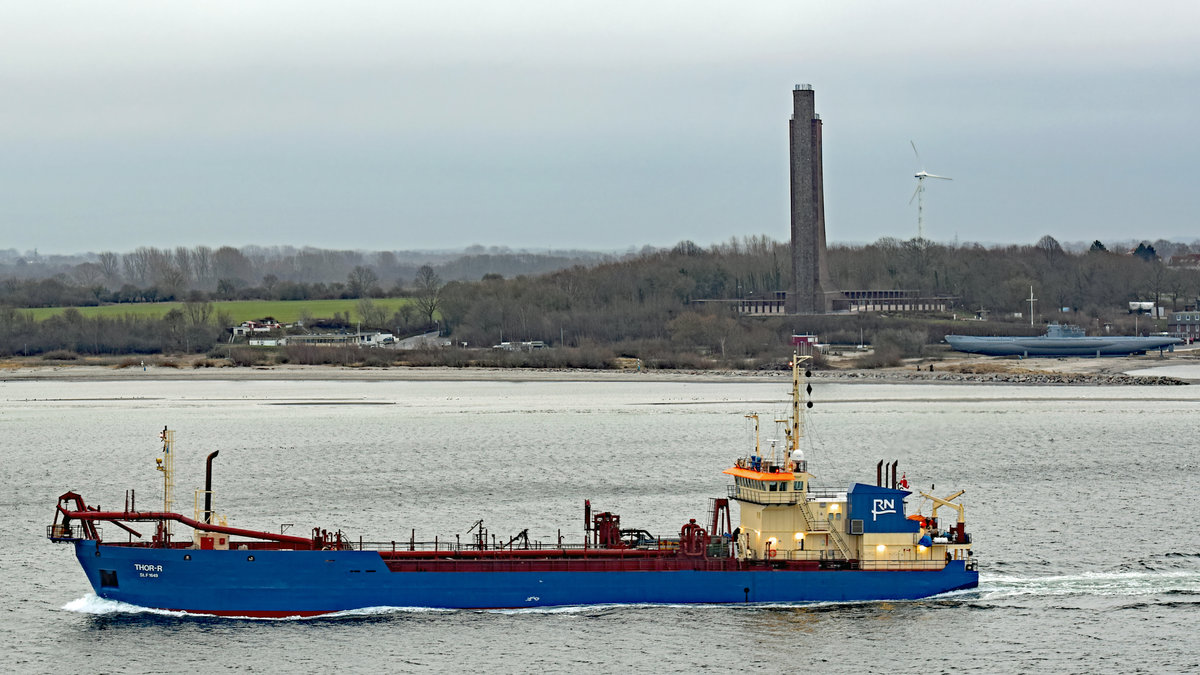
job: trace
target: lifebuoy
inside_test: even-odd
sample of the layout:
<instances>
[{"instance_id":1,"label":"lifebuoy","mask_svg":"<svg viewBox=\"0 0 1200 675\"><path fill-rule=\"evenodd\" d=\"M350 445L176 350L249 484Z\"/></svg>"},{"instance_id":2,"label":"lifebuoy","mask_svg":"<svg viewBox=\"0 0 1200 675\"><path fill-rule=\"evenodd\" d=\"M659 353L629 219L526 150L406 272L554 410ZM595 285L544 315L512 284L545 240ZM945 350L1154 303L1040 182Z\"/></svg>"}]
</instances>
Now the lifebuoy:
<instances>
[{"instance_id":1,"label":"lifebuoy","mask_svg":"<svg viewBox=\"0 0 1200 675\"><path fill-rule=\"evenodd\" d=\"M773 558L776 557L777 551L774 549L769 549L769 554L768 552L769 557Z\"/></svg>"}]
</instances>

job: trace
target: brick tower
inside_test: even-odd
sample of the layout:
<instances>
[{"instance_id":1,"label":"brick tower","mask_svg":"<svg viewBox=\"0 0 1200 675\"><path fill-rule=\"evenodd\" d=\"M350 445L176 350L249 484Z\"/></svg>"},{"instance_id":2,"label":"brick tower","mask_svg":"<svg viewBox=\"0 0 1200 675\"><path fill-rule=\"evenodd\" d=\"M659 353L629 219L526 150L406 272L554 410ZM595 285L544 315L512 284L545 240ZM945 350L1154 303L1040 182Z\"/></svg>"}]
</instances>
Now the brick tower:
<instances>
[{"instance_id":1,"label":"brick tower","mask_svg":"<svg viewBox=\"0 0 1200 675\"><path fill-rule=\"evenodd\" d=\"M823 201L821 120L815 112L814 92L811 85L799 84L794 87L793 96L794 109L790 124L790 158L792 281L787 297L786 311L790 314L815 314L828 312L827 291L831 286L826 258L826 244Z\"/></svg>"}]
</instances>

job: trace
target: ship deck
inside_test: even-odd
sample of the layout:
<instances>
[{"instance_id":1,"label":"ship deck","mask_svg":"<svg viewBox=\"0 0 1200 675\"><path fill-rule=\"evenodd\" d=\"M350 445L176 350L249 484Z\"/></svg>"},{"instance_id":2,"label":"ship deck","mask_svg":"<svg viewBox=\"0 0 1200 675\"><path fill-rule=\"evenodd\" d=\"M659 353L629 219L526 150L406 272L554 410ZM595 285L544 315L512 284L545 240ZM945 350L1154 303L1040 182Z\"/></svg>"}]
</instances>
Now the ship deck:
<instances>
[{"instance_id":1,"label":"ship deck","mask_svg":"<svg viewBox=\"0 0 1200 675\"><path fill-rule=\"evenodd\" d=\"M676 548L599 548L580 545L549 546L532 544L527 548L482 548L437 542L359 542L344 543L341 547L330 551L376 552L391 572L594 572L617 571L735 571L922 570L935 571L945 568L945 562L938 560L868 560L822 557L819 551L791 551L772 559L741 559L730 556L726 546L716 546L704 555L684 555ZM284 542L246 540L232 542L230 552L312 550L293 547ZM99 546L110 547L148 549L164 548L149 542L102 542ZM190 541L178 541L165 548L176 550L195 550Z\"/></svg>"}]
</instances>

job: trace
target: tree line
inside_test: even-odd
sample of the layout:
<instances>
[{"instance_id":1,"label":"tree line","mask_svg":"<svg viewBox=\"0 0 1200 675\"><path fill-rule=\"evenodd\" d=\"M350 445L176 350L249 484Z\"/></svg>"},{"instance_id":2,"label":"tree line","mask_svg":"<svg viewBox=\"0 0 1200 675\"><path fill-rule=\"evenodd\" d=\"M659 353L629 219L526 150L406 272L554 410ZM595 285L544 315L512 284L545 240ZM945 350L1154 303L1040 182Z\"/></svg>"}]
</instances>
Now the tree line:
<instances>
[{"instance_id":1,"label":"tree line","mask_svg":"<svg viewBox=\"0 0 1200 675\"><path fill-rule=\"evenodd\" d=\"M458 345L488 347L506 341L537 340L568 349L606 350L613 355L681 362L680 354L698 355L743 367L767 362L783 350L793 331L821 331L822 337L856 341L861 328L866 342L896 323L873 315L853 317L750 317L738 315L731 303L698 303L694 301L765 297L787 288L790 272L790 246L761 235L704 247L688 242L597 263L579 264L541 274L510 277L481 268L473 280L454 279L445 284L434 265L419 266L411 277L386 289L375 267L352 266L342 282L304 284L263 277L254 285L236 289L189 292L189 308L229 296L284 300L296 283L310 292L362 298L357 312L365 328L414 329L433 322ZM1151 300L1175 309L1194 306L1200 291L1200 269L1166 265L1162 256L1190 253L1188 245L1157 241L1125 254L1098 241L1085 250L1068 250L1048 235L1033 245L1013 246L949 245L920 240L883 239L865 246L830 246L829 265L835 286L840 289L913 290L925 296L944 296L955 314L985 309L995 317L1028 310L1029 286L1038 294L1038 316L1088 323L1122 317L1129 300ZM83 353L155 350L205 350L221 338L221 322L209 311L158 320L127 319L95 323L76 314L37 324L15 309L6 310L0 323L0 352L19 354L33 334L43 334L45 349L74 349ZM0 284L0 304L24 307L54 294L85 293L87 287L64 278L25 280L9 278ZM380 293L409 295L416 301L390 316L369 302ZM1026 330L1020 324L986 323L979 329L999 333ZM928 339L935 340L950 327L928 327ZM896 334L894 342L908 344L913 336ZM118 339L122 330L140 335Z\"/></svg>"},{"instance_id":2,"label":"tree line","mask_svg":"<svg viewBox=\"0 0 1200 675\"><path fill-rule=\"evenodd\" d=\"M186 303L182 309L172 309L160 318L127 314L109 317L104 316L86 317L73 307L42 321L34 320L31 313L8 307L0 307L0 355L42 355L59 353L101 355L171 353L203 353L210 350L228 334L229 316L214 312L211 302Z\"/></svg>"},{"instance_id":3,"label":"tree line","mask_svg":"<svg viewBox=\"0 0 1200 675\"><path fill-rule=\"evenodd\" d=\"M540 274L578 264L592 264L609 258L606 254L578 251L536 253L514 252L506 248L471 246L464 251L451 253L387 251L372 252L283 247L195 247L164 248L142 247L123 253L109 251L75 256L41 256L34 252L0 251L0 277L8 291L0 290L0 304L32 307L182 300L197 290L211 299L270 299L291 300L390 296L428 264L446 279L477 279L485 272L504 275Z\"/></svg>"},{"instance_id":4,"label":"tree line","mask_svg":"<svg viewBox=\"0 0 1200 675\"><path fill-rule=\"evenodd\" d=\"M1111 251L1098 240L1086 251L1070 252L1048 235L1031 246L953 246L920 240L903 241L887 238L863 247L831 247L829 263L835 286L842 289L897 289L918 290L927 295L942 295L954 298L959 307L972 310L983 308L995 313L1028 311L1027 299L1032 285L1047 314L1066 308L1090 318L1110 317L1114 309L1123 309L1128 301L1151 301L1179 310L1200 295L1200 269L1168 266L1159 253L1166 249L1172 258L1192 252L1188 245L1168 242L1143 243L1129 255Z\"/></svg>"},{"instance_id":5,"label":"tree line","mask_svg":"<svg viewBox=\"0 0 1200 675\"><path fill-rule=\"evenodd\" d=\"M586 268L578 267L536 277L446 284L441 310L457 338L478 345L506 340L541 340L568 345L607 344L629 353L666 353L694 349L726 358L760 358L785 344L793 330L811 330L849 342L858 340L857 328L882 329L876 316L842 316L770 318L738 316L731 303L695 305L694 300L769 297L787 286L791 246L761 236L704 247L688 242L626 260ZM829 263L836 289L913 290L924 296L944 296L950 308L944 319L986 308L995 319L1022 312L1027 318L1030 285L1041 300L1035 313L1044 318L1084 322L1115 321L1126 314L1128 301L1151 300L1175 310L1196 305L1200 291L1200 269L1168 267L1149 244L1137 255L1111 252L1099 241L1085 251L1069 252L1049 236L1032 245L985 247L979 245L955 246L920 240L883 239L867 246L830 246ZM1025 333L1024 319L1010 330L990 321L981 331ZM948 330L934 327L927 337L937 341ZM1176 256L1189 251L1184 245L1172 245Z\"/></svg>"}]
</instances>

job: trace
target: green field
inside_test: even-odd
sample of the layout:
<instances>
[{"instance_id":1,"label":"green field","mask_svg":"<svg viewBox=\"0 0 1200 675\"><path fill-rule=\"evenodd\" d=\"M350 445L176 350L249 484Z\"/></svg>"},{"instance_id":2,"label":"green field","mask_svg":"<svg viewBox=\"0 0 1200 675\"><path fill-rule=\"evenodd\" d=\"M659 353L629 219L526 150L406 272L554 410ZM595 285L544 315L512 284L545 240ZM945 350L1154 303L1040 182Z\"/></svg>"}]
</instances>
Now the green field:
<instances>
[{"instance_id":1,"label":"green field","mask_svg":"<svg viewBox=\"0 0 1200 675\"><path fill-rule=\"evenodd\" d=\"M212 301L214 312L227 312L235 324L250 320L272 317L283 323L292 323L306 313L313 318L329 318L338 312L349 313L352 321L358 319L356 309L359 299L332 300L276 301ZM183 302L164 302L160 303L132 303L111 305L76 307L80 314L88 317L99 316L121 316L126 314L161 317L173 308L183 308ZM373 303L389 312L393 312L403 305L414 301L410 298L382 298L372 299ZM36 320L42 320L65 311L64 307L50 308L36 308L22 311L31 312Z\"/></svg>"}]
</instances>

